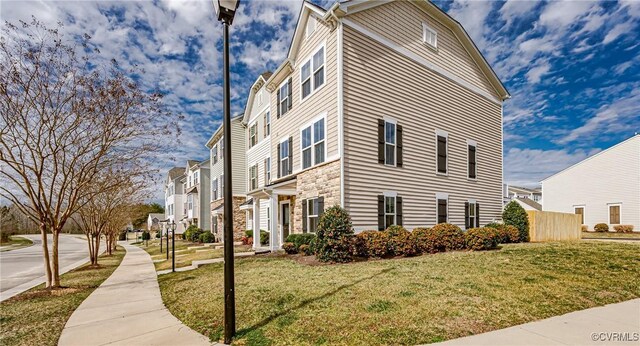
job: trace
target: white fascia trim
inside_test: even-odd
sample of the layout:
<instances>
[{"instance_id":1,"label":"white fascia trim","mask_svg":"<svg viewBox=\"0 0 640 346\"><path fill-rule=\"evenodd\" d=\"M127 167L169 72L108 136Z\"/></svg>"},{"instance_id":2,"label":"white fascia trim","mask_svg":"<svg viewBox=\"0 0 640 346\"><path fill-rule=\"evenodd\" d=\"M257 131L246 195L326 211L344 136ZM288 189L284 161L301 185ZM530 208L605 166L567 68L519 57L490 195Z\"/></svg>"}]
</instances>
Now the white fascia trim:
<instances>
[{"instance_id":1,"label":"white fascia trim","mask_svg":"<svg viewBox=\"0 0 640 346\"><path fill-rule=\"evenodd\" d=\"M428 60L389 40L344 17L343 22L363 34L377 41L404 56L451 81L468 90L498 105L502 105L502 101L490 94L473 85L453 74L429 62Z\"/></svg>"},{"instance_id":2,"label":"white fascia trim","mask_svg":"<svg viewBox=\"0 0 640 346\"><path fill-rule=\"evenodd\" d=\"M345 176L344 167L344 114L343 91L343 72L344 74L343 65L343 26L342 21L338 21L337 44L337 71L338 75L337 98L338 105L337 109L338 113L338 154L340 158L340 206L344 208L345 206L345 193L344 180Z\"/></svg>"},{"instance_id":3,"label":"white fascia trim","mask_svg":"<svg viewBox=\"0 0 640 346\"><path fill-rule=\"evenodd\" d=\"M391 2L393 0L379 0L375 1L365 0L352 0L352 1L340 3L339 8L346 13L353 14L362 11L384 4Z\"/></svg>"}]
</instances>

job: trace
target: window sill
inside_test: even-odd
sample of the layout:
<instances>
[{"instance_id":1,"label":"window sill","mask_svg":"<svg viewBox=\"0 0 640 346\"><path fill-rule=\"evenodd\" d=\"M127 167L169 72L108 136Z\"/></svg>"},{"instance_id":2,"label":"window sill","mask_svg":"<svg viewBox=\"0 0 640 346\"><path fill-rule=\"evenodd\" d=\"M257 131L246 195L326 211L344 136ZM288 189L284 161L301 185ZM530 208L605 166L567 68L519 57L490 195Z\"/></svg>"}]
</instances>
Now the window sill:
<instances>
[{"instance_id":1,"label":"window sill","mask_svg":"<svg viewBox=\"0 0 640 346\"><path fill-rule=\"evenodd\" d=\"M446 173L436 172L436 176L448 177L448 173Z\"/></svg>"},{"instance_id":2,"label":"window sill","mask_svg":"<svg viewBox=\"0 0 640 346\"><path fill-rule=\"evenodd\" d=\"M306 101L316 94L318 92L323 89L327 83L325 79L325 82L319 87L313 90L310 94L303 98L302 96L302 92L299 94L301 95L300 102L299 104L301 105ZM314 76L310 77L313 78L313 77ZM324 77L326 78L326 76Z\"/></svg>"}]
</instances>

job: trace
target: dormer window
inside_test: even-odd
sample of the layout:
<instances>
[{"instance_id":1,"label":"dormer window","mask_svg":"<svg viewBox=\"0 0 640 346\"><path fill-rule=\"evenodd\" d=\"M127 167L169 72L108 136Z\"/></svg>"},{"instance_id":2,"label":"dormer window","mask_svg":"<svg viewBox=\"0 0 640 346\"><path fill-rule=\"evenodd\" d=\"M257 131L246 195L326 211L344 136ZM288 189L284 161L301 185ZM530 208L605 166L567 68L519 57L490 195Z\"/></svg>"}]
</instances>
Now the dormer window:
<instances>
[{"instance_id":1,"label":"dormer window","mask_svg":"<svg viewBox=\"0 0 640 346\"><path fill-rule=\"evenodd\" d=\"M435 49L436 47L437 49L437 32L432 28L427 25L427 24L423 23L423 42Z\"/></svg>"},{"instance_id":2,"label":"dormer window","mask_svg":"<svg viewBox=\"0 0 640 346\"><path fill-rule=\"evenodd\" d=\"M306 31L305 36L307 38L311 36L314 32L316 27L316 20L313 16L309 16L306 27Z\"/></svg>"}]
</instances>

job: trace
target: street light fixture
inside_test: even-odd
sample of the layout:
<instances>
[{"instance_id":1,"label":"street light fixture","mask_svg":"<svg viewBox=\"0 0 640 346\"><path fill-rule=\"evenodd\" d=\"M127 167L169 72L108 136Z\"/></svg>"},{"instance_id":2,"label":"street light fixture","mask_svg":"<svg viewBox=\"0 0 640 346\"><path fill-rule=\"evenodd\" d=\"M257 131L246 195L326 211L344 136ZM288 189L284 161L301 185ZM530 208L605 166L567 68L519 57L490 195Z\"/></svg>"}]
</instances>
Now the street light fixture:
<instances>
[{"instance_id":1,"label":"street light fixture","mask_svg":"<svg viewBox=\"0 0 640 346\"><path fill-rule=\"evenodd\" d=\"M172 237L172 272L175 272L175 232L176 226L175 221L172 221L171 225Z\"/></svg>"},{"instance_id":2,"label":"street light fixture","mask_svg":"<svg viewBox=\"0 0 640 346\"><path fill-rule=\"evenodd\" d=\"M225 149L223 158L224 178L224 228L224 296L225 300L224 333L224 344L230 344L235 333L235 300L234 277L233 224L232 176L231 137L230 92L229 41L229 27L232 23L237 9L239 5L240 0L213 0L213 3L217 18L223 25L223 127L224 145Z\"/></svg>"}]
</instances>

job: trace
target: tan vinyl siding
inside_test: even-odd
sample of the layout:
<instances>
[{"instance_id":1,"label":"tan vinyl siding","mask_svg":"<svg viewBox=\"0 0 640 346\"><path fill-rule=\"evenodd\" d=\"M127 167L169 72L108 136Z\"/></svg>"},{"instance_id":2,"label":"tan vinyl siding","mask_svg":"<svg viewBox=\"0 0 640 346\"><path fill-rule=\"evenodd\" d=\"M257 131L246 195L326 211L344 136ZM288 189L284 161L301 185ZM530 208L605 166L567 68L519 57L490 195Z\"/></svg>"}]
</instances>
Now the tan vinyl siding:
<instances>
[{"instance_id":1,"label":"tan vinyl siding","mask_svg":"<svg viewBox=\"0 0 640 346\"><path fill-rule=\"evenodd\" d=\"M475 199L480 205L480 223L485 224L500 217L502 200L502 180L501 107L435 73L345 25L344 30L344 58L345 205L350 212L357 230L377 226L377 196L386 191L396 191L403 199L403 224L409 228L436 224L436 192L449 193L449 221L464 227L464 203L469 199ZM388 167L378 163L377 148L377 121L384 117L394 118L403 128L403 167ZM448 132L448 176L436 176L435 129ZM467 139L477 141L477 181L467 180Z\"/></svg>"},{"instance_id":2,"label":"tan vinyl siding","mask_svg":"<svg viewBox=\"0 0 640 346\"><path fill-rule=\"evenodd\" d=\"M377 7L348 16L349 19L390 40L461 78L471 84L497 97L498 95L485 76L452 31L408 1L395 1ZM436 31L438 36L437 41L437 51L430 48L423 41L423 22Z\"/></svg>"},{"instance_id":3,"label":"tan vinyl siding","mask_svg":"<svg viewBox=\"0 0 640 346\"><path fill-rule=\"evenodd\" d=\"M269 110L269 94L263 86L256 94L263 93L263 103L259 105L256 95L251 111L251 117L245 129L246 145L247 165L244 175L247 182L247 190L249 191L250 187L249 182L249 168L257 163L258 167L258 187L261 188L265 186L265 167L264 162L266 158L270 156L271 140L271 136L264 137L264 116ZM257 123L257 144L249 149L250 127ZM273 123L273 114L270 121ZM272 169L272 179L274 178Z\"/></svg>"},{"instance_id":4,"label":"tan vinyl siding","mask_svg":"<svg viewBox=\"0 0 640 346\"><path fill-rule=\"evenodd\" d=\"M271 135L272 179L277 177L277 146L283 138L293 136L292 150L293 154L293 173L299 172L301 167L300 154L300 128L326 111L325 136L326 144L325 162L338 156L337 82L337 30L331 31L328 25L318 20L315 32L303 41L296 56L295 66L292 75L292 94L293 100L292 109L278 119L277 114L278 101L276 89L271 94L271 113L272 131ZM302 64L325 42L325 81L323 86L305 99L301 101L300 69ZM288 80L288 76L284 81Z\"/></svg>"},{"instance_id":5,"label":"tan vinyl siding","mask_svg":"<svg viewBox=\"0 0 640 346\"><path fill-rule=\"evenodd\" d=\"M231 125L232 150L233 194L236 195L244 195L247 191L247 183L245 178L247 169L246 158L246 152L245 131L240 118L233 119ZM220 189L222 182L220 178L224 171L224 160L220 153L220 139L223 137L219 137L213 145L218 145L218 160L214 165L212 154L210 149L211 170L210 177L211 182L218 178L218 197L221 198Z\"/></svg>"}]
</instances>

